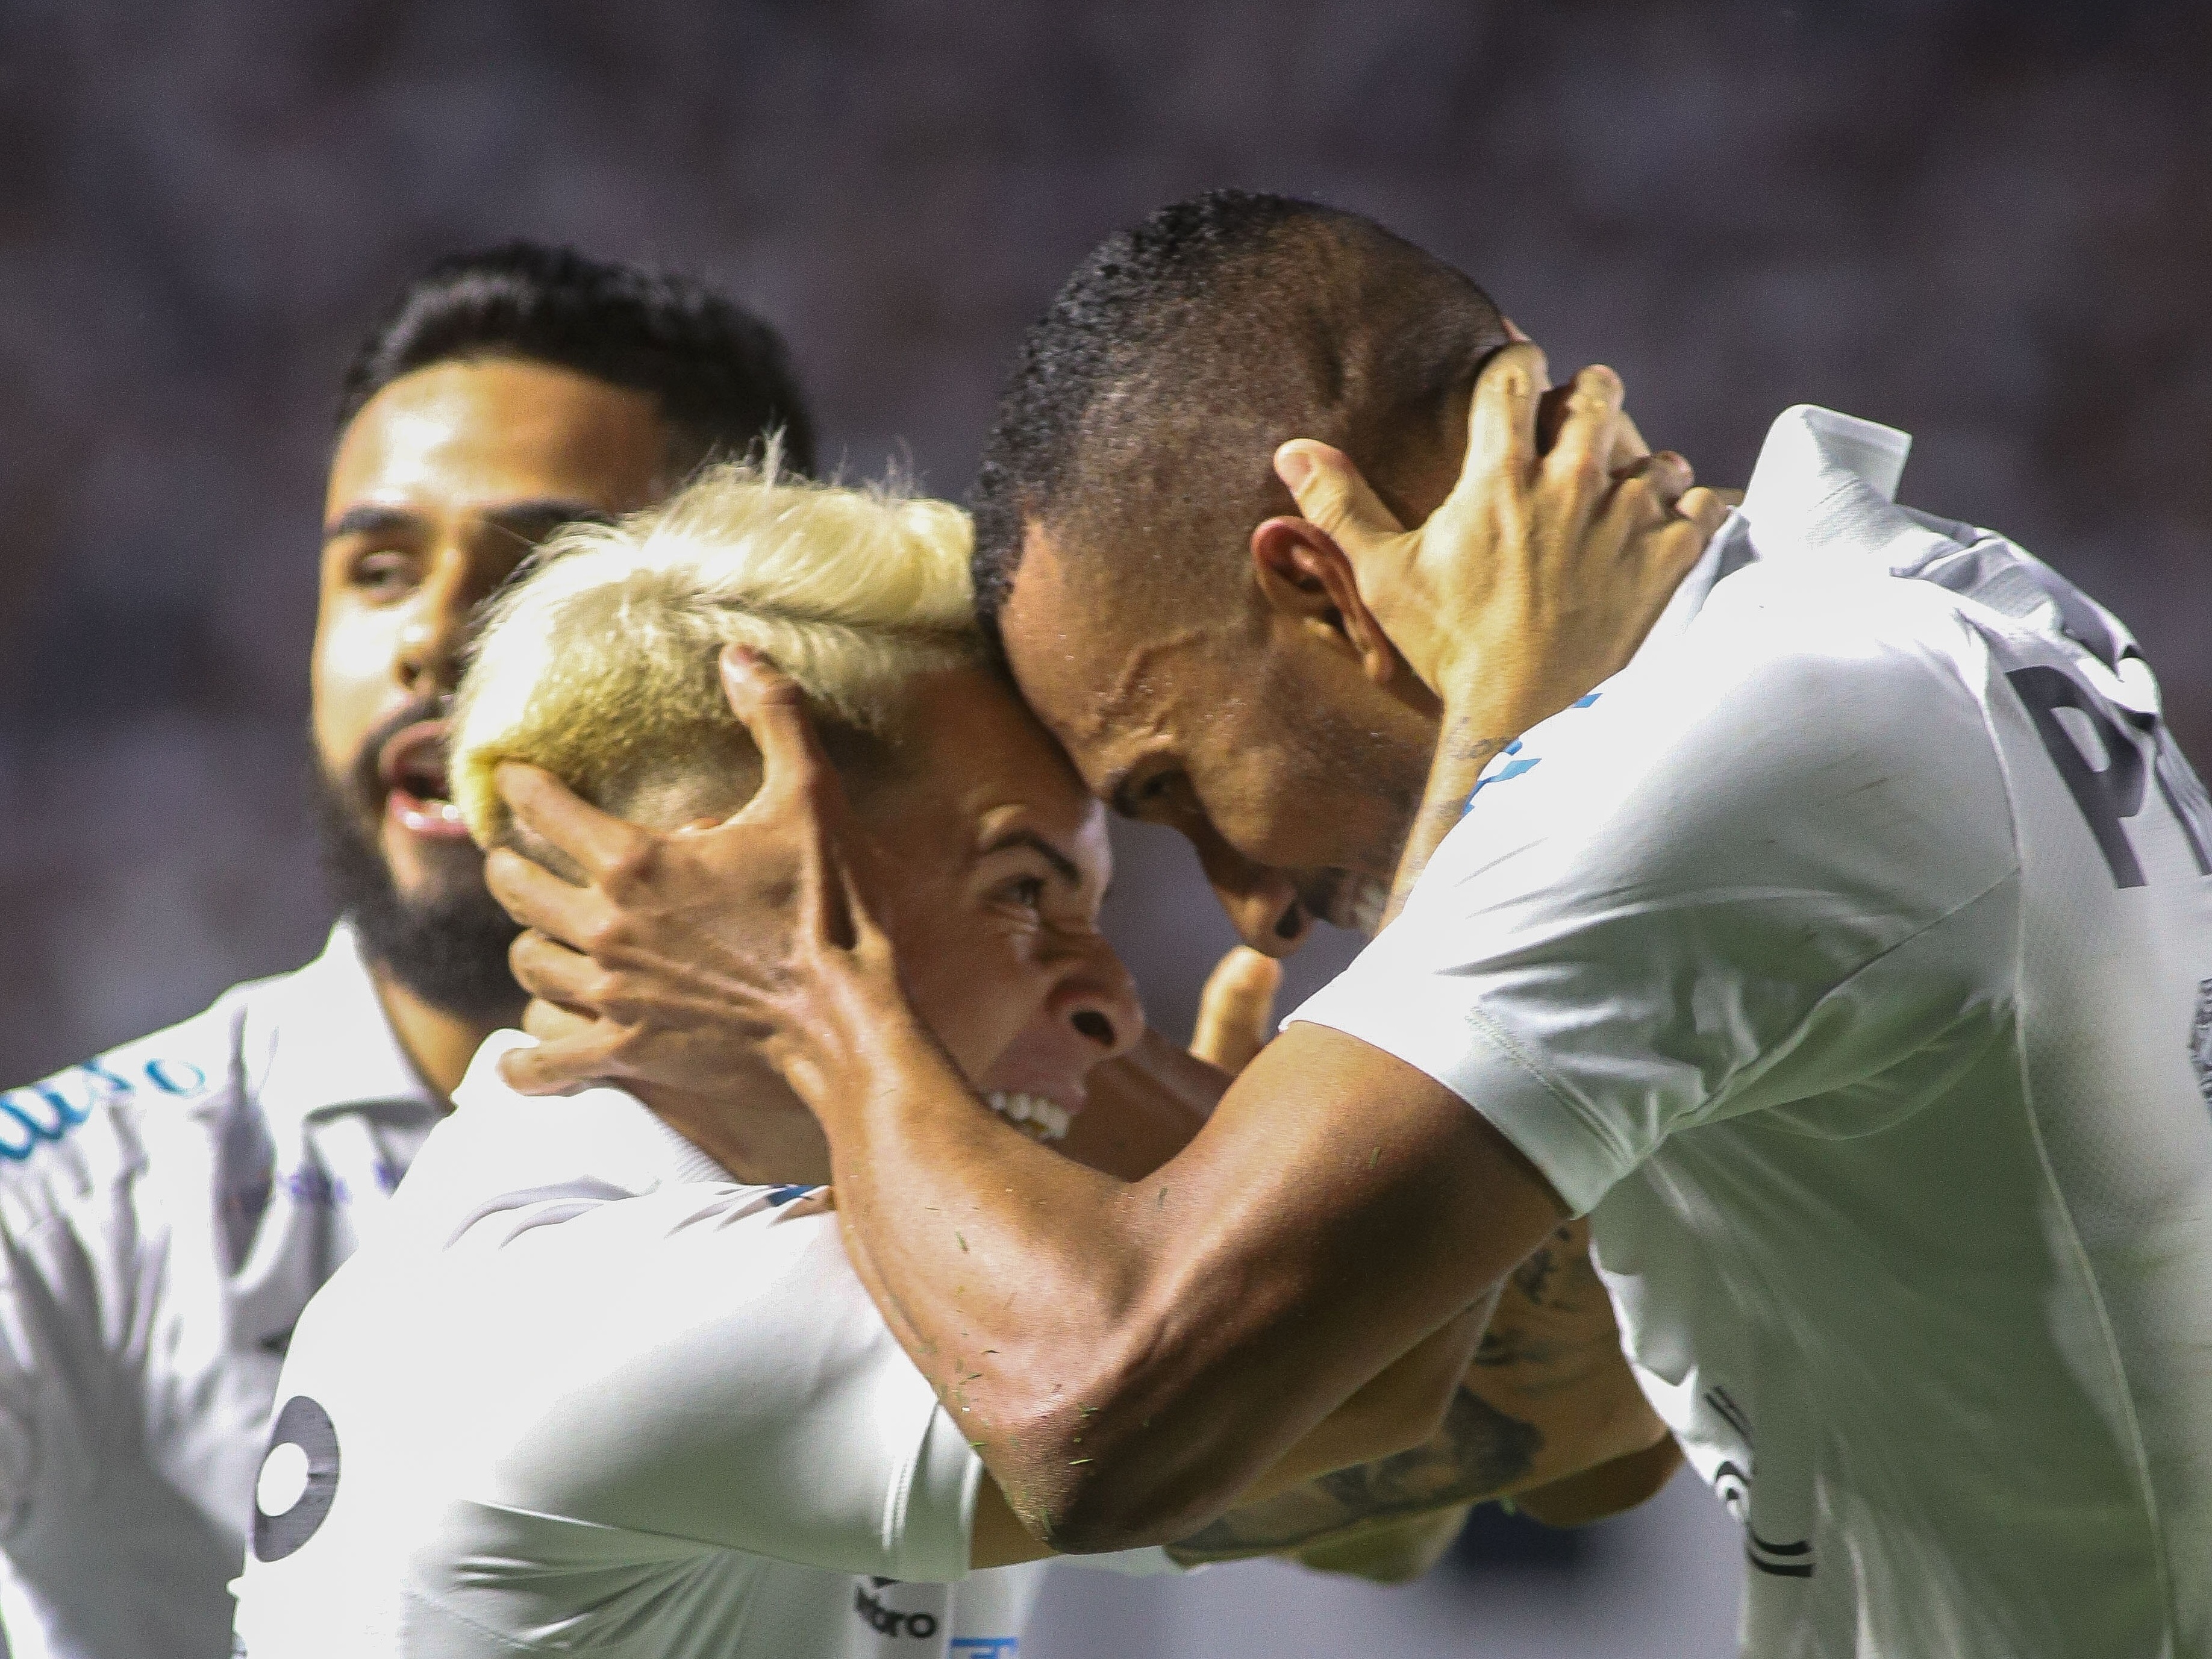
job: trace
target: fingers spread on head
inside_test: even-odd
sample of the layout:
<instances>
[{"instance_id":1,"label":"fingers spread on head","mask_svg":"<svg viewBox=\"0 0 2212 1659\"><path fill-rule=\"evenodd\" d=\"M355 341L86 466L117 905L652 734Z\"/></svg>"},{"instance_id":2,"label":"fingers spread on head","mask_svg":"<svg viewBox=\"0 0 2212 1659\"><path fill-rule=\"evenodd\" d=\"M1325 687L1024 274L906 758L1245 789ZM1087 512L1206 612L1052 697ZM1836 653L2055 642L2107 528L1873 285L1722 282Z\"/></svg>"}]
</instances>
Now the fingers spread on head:
<instances>
[{"instance_id":1,"label":"fingers spread on head","mask_svg":"<svg viewBox=\"0 0 2212 1659\"><path fill-rule=\"evenodd\" d=\"M804 789L830 770L799 684L757 653L740 646L728 646L720 654L720 675L729 706L753 739L763 760L763 784L755 802L796 788Z\"/></svg>"},{"instance_id":2,"label":"fingers spread on head","mask_svg":"<svg viewBox=\"0 0 2212 1659\"><path fill-rule=\"evenodd\" d=\"M533 997L526 1007L521 1024L522 1030L541 1042L556 1042L572 1043L592 1030L596 1022L587 1016L542 998Z\"/></svg>"},{"instance_id":3,"label":"fingers spread on head","mask_svg":"<svg viewBox=\"0 0 2212 1659\"><path fill-rule=\"evenodd\" d=\"M1731 510L1729 503L1713 489L1698 487L1687 489L1675 503L1675 512L1699 529L1699 546L1717 532Z\"/></svg>"},{"instance_id":4,"label":"fingers spread on head","mask_svg":"<svg viewBox=\"0 0 2212 1659\"><path fill-rule=\"evenodd\" d=\"M1649 455L1643 464L1641 473L1657 495L1673 510L1684 495L1695 483L1695 471L1686 458L1673 451L1660 451Z\"/></svg>"},{"instance_id":5,"label":"fingers spread on head","mask_svg":"<svg viewBox=\"0 0 2212 1659\"><path fill-rule=\"evenodd\" d=\"M1489 474L1503 467L1524 472L1538 454L1536 428L1539 401L1549 385L1546 358L1541 349L1531 343L1516 343L1496 352L1477 380L1471 406L1469 447L1459 487L1479 488Z\"/></svg>"},{"instance_id":6,"label":"fingers spread on head","mask_svg":"<svg viewBox=\"0 0 2212 1659\"><path fill-rule=\"evenodd\" d=\"M1302 516L1332 536L1347 554L1354 556L1372 541L1401 533L1403 527L1375 495L1352 461L1340 451L1314 440L1292 440L1278 448L1274 459L1275 472L1291 491Z\"/></svg>"},{"instance_id":7,"label":"fingers spread on head","mask_svg":"<svg viewBox=\"0 0 2212 1659\"><path fill-rule=\"evenodd\" d=\"M597 889L574 885L510 848L495 848L487 857L484 868L485 883L494 899L519 923L572 944L580 944L603 916L606 902Z\"/></svg>"},{"instance_id":8,"label":"fingers spread on head","mask_svg":"<svg viewBox=\"0 0 2212 1659\"><path fill-rule=\"evenodd\" d=\"M636 827L605 812L580 798L550 771L511 760L497 766L495 784L519 823L571 860L593 880L634 854L641 833Z\"/></svg>"},{"instance_id":9,"label":"fingers spread on head","mask_svg":"<svg viewBox=\"0 0 2212 1659\"><path fill-rule=\"evenodd\" d=\"M618 1076L606 1036L595 1024L578 1032L546 1040L532 1047L512 1048L499 1059L499 1072L511 1088L527 1095L551 1095L571 1092L600 1079Z\"/></svg>"},{"instance_id":10,"label":"fingers spread on head","mask_svg":"<svg viewBox=\"0 0 2212 1659\"><path fill-rule=\"evenodd\" d=\"M509 969L519 985L532 995L595 1014L605 1012L606 976L600 965L589 957L535 931L526 929L509 947Z\"/></svg>"},{"instance_id":11,"label":"fingers spread on head","mask_svg":"<svg viewBox=\"0 0 2212 1659\"><path fill-rule=\"evenodd\" d=\"M1570 385L1559 433L1547 457L1547 471L1574 476L1589 489L1601 489L1612 477L1619 434L1618 424L1626 391L1615 372L1600 364L1579 370Z\"/></svg>"}]
</instances>

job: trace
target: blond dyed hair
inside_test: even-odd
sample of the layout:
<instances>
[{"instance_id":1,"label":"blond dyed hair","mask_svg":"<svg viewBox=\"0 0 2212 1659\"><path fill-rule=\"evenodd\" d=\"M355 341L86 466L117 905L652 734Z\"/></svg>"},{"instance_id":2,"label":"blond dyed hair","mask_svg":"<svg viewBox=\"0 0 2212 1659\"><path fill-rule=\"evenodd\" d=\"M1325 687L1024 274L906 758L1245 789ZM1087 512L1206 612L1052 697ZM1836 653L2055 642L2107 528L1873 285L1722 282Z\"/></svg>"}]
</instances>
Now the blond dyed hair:
<instances>
[{"instance_id":1,"label":"blond dyed hair","mask_svg":"<svg viewBox=\"0 0 2212 1659\"><path fill-rule=\"evenodd\" d=\"M734 643L757 650L800 684L825 726L882 741L896 737L905 684L918 673L982 664L986 652L973 616L969 516L955 506L884 488L848 488L783 477L773 451L760 466L734 463L712 468L665 502L611 525L573 525L550 539L515 584L491 605L457 696L450 759L451 793L476 842L488 847L509 838L509 813L493 785L495 767L510 759L545 768L585 799L618 816L677 821L732 807L756 787L758 755L726 703L717 670L720 649Z\"/></svg>"}]
</instances>

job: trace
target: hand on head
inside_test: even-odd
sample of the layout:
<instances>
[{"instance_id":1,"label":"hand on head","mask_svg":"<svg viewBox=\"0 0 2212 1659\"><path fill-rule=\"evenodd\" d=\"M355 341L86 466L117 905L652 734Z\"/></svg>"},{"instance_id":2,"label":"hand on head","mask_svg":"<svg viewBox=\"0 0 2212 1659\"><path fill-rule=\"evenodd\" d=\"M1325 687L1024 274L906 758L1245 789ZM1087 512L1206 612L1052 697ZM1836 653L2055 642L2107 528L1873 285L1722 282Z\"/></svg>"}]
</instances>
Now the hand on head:
<instances>
[{"instance_id":1,"label":"hand on head","mask_svg":"<svg viewBox=\"0 0 2212 1659\"><path fill-rule=\"evenodd\" d=\"M899 992L889 945L860 892L871 844L853 825L842 783L817 740L799 687L760 658L734 647L723 652L720 670L731 706L760 750L763 782L744 808L710 830L659 834L599 811L538 768L503 766L498 787L519 822L580 870L586 884L573 885L508 848L489 854L486 878L496 898L527 928L512 951L515 976L535 1000L526 1023L540 1044L507 1054L501 1071L517 1089L551 1092L587 1079L647 1081L711 1095L757 1051L787 1075L805 1064L804 1042L848 1030L854 998Z\"/></svg>"},{"instance_id":2,"label":"hand on head","mask_svg":"<svg viewBox=\"0 0 2212 1659\"><path fill-rule=\"evenodd\" d=\"M1395 520L1342 452L1312 440L1292 440L1277 452L1276 468L1307 522L1326 533L1351 564L1360 601L1407 665L1448 708L1511 684L1522 728L1569 704L1624 665L1727 512L1714 492L1693 488L1690 465L1671 452L1650 453L1625 412L1623 385L1609 368L1583 368L1565 389L1551 389L1541 350L1522 342L1498 351L1475 385L1465 468L1450 495L1424 524L1409 531ZM1556 433L1547 446L1542 428L1556 422Z\"/></svg>"}]
</instances>

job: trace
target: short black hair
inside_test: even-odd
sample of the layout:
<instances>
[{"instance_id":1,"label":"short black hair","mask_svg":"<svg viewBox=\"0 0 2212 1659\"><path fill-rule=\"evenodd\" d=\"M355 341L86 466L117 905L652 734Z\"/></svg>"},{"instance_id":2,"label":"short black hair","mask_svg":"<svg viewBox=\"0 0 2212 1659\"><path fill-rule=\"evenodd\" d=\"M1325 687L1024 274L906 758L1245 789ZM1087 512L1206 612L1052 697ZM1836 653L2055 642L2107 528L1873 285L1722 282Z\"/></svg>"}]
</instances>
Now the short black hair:
<instances>
[{"instance_id":1,"label":"short black hair","mask_svg":"<svg viewBox=\"0 0 2212 1659\"><path fill-rule=\"evenodd\" d=\"M1102 243L1072 276L1027 337L999 407L972 494L977 614L993 641L1032 522L1085 543L1080 559L1111 547L1116 588L1136 585L1188 596L1186 579L1244 567L1243 536L1269 512L1294 510L1271 470L1273 448L1293 436L1314 437L1343 447L1386 496L1394 459L1460 416L1481 364L1510 338L1498 309L1468 276L1363 216L1288 197L1222 190L1174 203Z\"/></svg>"},{"instance_id":2,"label":"short black hair","mask_svg":"<svg viewBox=\"0 0 2212 1659\"><path fill-rule=\"evenodd\" d=\"M653 396L688 465L711 455L743 457L770 431L781 430L783 464L802 473L814 471L813 425L782 339L769 324L694 279L633 265L594 260L572 249L520 240L440 258L407 284L345 368L337 413L340 431L383 386L410 373L443 362L504 358L545 363Z\"/></svg>"}]
</instances>

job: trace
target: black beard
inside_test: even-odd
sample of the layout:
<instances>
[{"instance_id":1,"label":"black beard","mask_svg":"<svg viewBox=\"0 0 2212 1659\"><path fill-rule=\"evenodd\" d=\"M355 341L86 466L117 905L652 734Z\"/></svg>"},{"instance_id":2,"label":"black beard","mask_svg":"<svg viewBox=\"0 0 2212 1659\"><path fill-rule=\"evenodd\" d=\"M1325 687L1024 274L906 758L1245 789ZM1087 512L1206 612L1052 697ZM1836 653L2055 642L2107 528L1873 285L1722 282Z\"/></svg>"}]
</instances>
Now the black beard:
<instances>
[{"instance_id":1,"label":"black beard","mask_svg":"<svg viewBox=\"0 0 2212 1659\"><path fill-rule=\"evenodd\" d=\"M340 781L314 766L313 795L323 865L339 910L353 922L367 957L421 1000L445 1012L472 1021L512 1022L525 998L508 970L508 949L520 930L478 881L428 884L432 890L413 899L399 892L370 825L374 820L368 804L380 799L376 765L385 742L404 726L435 715L437 711L414 708L386 722L363 743L350 777Z\"/></svg>"}]
</instances>

